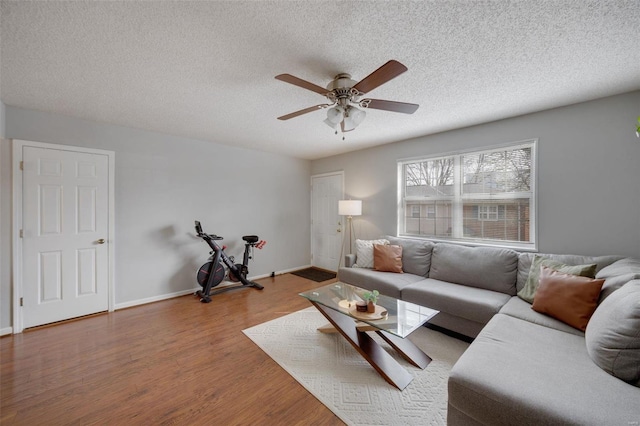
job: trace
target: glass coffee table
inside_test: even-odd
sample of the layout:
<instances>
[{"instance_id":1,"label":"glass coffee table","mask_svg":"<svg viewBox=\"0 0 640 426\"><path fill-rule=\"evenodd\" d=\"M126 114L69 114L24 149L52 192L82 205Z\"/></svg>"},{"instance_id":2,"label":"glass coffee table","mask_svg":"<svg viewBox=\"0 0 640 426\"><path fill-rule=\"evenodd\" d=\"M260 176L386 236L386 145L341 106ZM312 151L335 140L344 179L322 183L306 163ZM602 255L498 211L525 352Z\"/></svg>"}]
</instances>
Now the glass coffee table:
<instances>
[{"instance_id":1,"label":"glass coffee table","mask_svg":"<svg viewBox=\"0 0 640 426\"><path fill-rule=\"evenodd\" d=\"M358 312L355 306L357 301L363 300L363 294L368 290L340 282L336 282L316 289L299 294L308 299L329 321L330 325L317 329L322 332L339 332L372 366L386 381L402 390L413 380L411 374L374 340L367 332L374 331L379 335L406 360L416 367L425 369L432 359L406 337L433 318L439 311L384 295L378 296L376 313L370 314Z\"/></svg>"}]
</instances>

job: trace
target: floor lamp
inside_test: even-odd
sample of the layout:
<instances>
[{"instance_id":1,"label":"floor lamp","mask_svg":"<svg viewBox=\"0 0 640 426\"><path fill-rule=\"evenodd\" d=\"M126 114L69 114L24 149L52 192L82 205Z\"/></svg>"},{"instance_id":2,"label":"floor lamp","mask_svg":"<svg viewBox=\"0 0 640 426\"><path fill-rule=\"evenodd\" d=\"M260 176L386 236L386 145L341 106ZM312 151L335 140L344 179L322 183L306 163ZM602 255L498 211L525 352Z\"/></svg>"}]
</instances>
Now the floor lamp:
<instances>
[{"instance_id":1,"label":"floor lamp","mask_svg":"<svg viewBox=\"0 0 640 426\"><path fill-rule=\"evenodd\" d=\"M352 247L352 238L355 233L353 230L353 224L352 220L353 216L360 216L362 213L362 200L339 200L338 205L338 214L342 216L347 216L347 225L349 229L349 254L351 253ZM344 247L344 243L346 238L346 234L344 234L343 239L341 252L340 257L339 266L342 261L342 250Z\"/></svg>"}]
</instances>

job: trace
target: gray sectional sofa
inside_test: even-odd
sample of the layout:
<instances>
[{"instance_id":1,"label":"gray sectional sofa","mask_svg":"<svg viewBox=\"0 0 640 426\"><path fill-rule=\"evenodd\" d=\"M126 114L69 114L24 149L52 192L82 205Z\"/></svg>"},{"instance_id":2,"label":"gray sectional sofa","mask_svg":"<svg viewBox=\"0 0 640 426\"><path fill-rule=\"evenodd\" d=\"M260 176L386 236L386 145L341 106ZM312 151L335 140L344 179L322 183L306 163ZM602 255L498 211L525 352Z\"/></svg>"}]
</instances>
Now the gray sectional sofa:
<instances>
[{"instance_id":1,"label":"gray sectional sofa","mask_svg":"<svg viewBox=\"0 0 640 426\"><path fill-rule=\"evenodd\" d=\"M604 281L597 308L584 332L552 317L534 311L531 304L516 295L525 287L535 254L497 248L473 247L413 239L386 237L391 244L402 246L402 273L384 272L358 267L356 255L347 255L346 266L338 271L338 280L433 308L441 311L430 323L475 339L452 369L449 380L448 425L532 425L551 424L640 425L640 260L617 256L537 255L568 265L595 264L595 277Z\"/></svg>"}]
</instances>

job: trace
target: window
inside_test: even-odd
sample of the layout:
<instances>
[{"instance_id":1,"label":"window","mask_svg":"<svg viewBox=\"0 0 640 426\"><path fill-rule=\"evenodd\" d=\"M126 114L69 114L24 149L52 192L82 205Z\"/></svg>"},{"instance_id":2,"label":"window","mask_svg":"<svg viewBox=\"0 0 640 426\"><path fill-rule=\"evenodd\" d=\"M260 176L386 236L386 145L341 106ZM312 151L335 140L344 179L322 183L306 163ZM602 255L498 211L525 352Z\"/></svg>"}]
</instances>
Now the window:
<instances>
[{"instance_id":1,"label":"window","mask_svg":"<svg viewBox=\"0 0 640 426\"><path fill-rule=\"evenodd\" d=\"M499 220L500 216L504 217L504 212L505 206L503 205L485 204L477 205L478 209L478 220L485 221L495 221Z\"/></svg>"},{"instance_id":2,"label":"window","mask_svg":"<svg viewBox=\"0 0 640 426\"><path fill-rule=\"evenodd\" d=\"M399 200L398 231L399 235L440 239L522 248L535 248L535 153L536 141L532 140L505 147L426 158L398 161L399 185Z\"/></svg>"},{"instance_id":3,"label":"window","mask_svg":"<svg viewBox=\"0 0 640 426\"><path fill-rule=\"evenodd\" d=\"M426 217L430 219L435 219L436 217L436 209L435 204L433 205L427 205L426 208L427 210Z\"/></svg>"}]
</instances>

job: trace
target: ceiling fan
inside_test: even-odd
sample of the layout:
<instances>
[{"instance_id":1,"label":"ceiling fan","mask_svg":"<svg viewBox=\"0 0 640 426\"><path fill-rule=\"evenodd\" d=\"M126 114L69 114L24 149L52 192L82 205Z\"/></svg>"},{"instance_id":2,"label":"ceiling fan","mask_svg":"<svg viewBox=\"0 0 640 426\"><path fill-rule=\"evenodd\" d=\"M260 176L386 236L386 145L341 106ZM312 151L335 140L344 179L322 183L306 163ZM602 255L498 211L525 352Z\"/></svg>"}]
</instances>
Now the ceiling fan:
<instances>
[{"instance_id":1,"label":"ceiling fan","mask_svg":"<svg viewBox=\"0 0 640 426\"><path fill-rule=\"evenodd\" d=\"M417 110L419 105L415 104L367 98L359 99L365 94L403 73L408 70L406 66L395 60L390 60L359 82L352 80L350 74L344 73L339 74L324 88L289 74L280 74L274 78L317 93L326 97L330 103L320 104L278 117L279 120L287 120L320 109L328 108L325 123L336 130L339 124L343 133L353 130L363 121L366 115L365 109L369 108L411 114Z\"/></svg>"}]
</instances>

